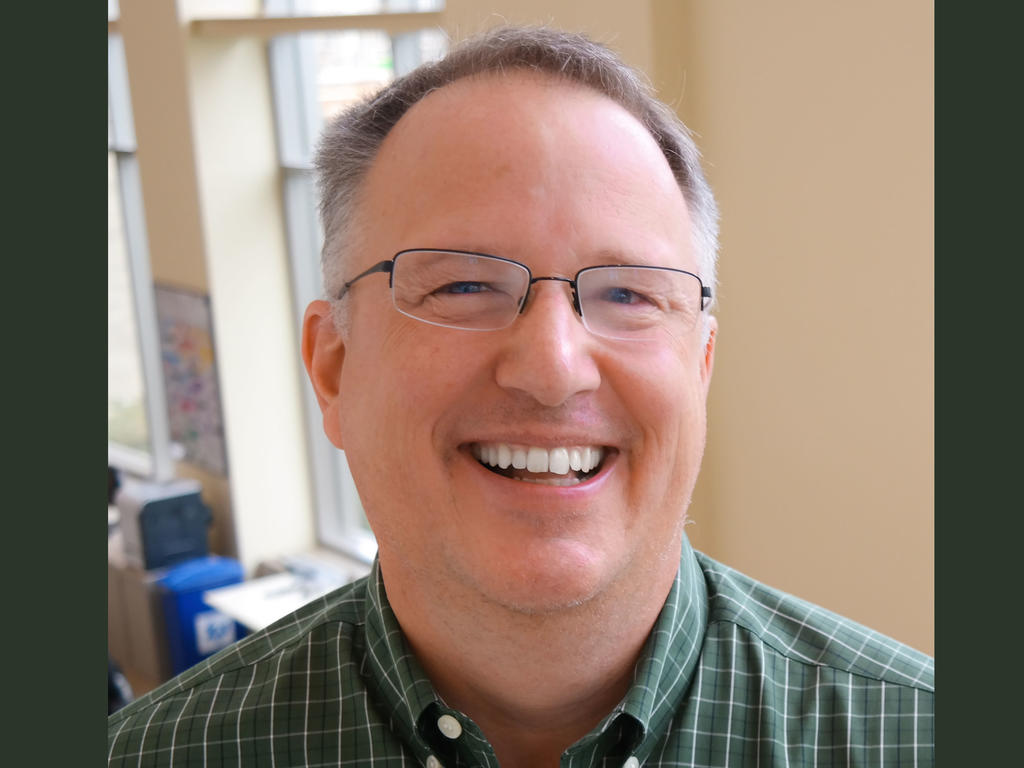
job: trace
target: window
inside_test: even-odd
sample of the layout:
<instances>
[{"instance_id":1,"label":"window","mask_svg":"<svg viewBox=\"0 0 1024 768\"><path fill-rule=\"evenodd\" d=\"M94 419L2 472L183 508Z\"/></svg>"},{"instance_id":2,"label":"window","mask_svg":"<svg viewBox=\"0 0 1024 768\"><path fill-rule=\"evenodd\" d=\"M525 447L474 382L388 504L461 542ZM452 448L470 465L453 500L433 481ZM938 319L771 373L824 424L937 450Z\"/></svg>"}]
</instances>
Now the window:
<instances>
[{"instance_id":1,"label":"window","mask_svg":"<svg viewBox=\"0 0 1024 768\"><path fill-rule=\"evenodd\" d=\"M108 462L133 474L158 480L170 479L172 473L166 411L164 404L158 340L138 168L135 155L135 140L122 39L117 34L108 35ZM116 3L108 3L108 18L117 13Z\"/></svg>"},{"instance_id":2,"label":"window","mask_svg":"<svg viewBox=\"0 0 1024 768\"><path fill-rule=\"evenodd\" d=\"M350 30L281 36L270 40L269 51L291 263L297 324L308 302L323 296L319 259L323 235L316 213L316 197L311 167L313 148L325 121L338 111L425 61L442 56L447 47L447 37L438 29L391 35L386 28L386 18L382 18L382 30ZM369 561L376 547L342 452L333 447L323 433L321 415L310 384L306 381L304 390L319 538L324 544ZM437 10L442 3L435 0L267 0L265 7L268 15L371 13Z\"/></svg>"},{"instance_id":3,"label":"window","mask_svg":"<svg viewBox=\"0 0 1024 768\"><path fill-rule=\"evenodd\" d=\"M108 150L108 439L112 442L138 452L149 452L149 430L145 410L145 392L134 312L131 273L127 258L117 153Z\"/></svg>"}]
</instances>

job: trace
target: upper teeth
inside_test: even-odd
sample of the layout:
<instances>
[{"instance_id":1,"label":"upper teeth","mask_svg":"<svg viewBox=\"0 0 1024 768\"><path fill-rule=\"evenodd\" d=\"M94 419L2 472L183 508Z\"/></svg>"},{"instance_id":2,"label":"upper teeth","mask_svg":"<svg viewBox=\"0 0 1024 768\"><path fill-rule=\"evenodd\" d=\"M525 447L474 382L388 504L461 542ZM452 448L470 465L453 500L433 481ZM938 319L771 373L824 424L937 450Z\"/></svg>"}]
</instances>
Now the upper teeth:
<instances>
[{"instance_id":1,"label":"upper teeth","mask_svg":"<svg viewBox=\"0 0 1024 768\"><path fill-rule=\"evenodd\" d=\"M579 446L547 448L499 443L478 444L473 445L473 452L476 458L482 462L494 467L524 469L534 473L548 473L565 475L572 471L589 472L599 465L603 457L604 449L598 446Z\"/></svg>"}]
</instances>

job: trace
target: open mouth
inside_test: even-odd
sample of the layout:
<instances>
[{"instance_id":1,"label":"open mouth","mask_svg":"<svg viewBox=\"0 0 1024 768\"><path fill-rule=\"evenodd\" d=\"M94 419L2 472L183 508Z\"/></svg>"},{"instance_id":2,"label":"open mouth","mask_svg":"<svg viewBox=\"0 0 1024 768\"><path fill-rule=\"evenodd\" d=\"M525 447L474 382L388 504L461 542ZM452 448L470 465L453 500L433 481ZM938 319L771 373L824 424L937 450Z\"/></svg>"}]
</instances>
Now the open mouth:
<instances>
[{"instance_id":1,"label":"open mouth","mask_svg":"<svg viewBox=\"0 0 1024 768\"><path fill-rule=\"evenodd\" d=\"M596 475L601 469L612 449L601 446L570 446L549 448L501 443L473 443L470 451L480 464L490 471L507 478L533 483L564 487L577 485Z\"/></svg>"}]
</instances>

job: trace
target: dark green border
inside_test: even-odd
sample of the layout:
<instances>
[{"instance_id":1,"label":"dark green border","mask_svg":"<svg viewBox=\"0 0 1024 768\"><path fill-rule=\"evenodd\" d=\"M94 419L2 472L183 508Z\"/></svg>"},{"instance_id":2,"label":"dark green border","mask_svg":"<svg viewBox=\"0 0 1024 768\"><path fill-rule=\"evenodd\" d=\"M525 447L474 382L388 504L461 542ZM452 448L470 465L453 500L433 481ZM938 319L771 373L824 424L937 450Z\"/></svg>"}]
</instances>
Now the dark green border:
<instances>
[{"instance_id":1,"label":"dark green border","mask_svg":"<svg viewBox=\"0 0 1024 768\"><path fill-rule=\"evenodd\" d=\"M1019 758L1019 634L1017 630L1022 580L1021 491L1010 486L1022 476L1019 426L1021 326L1022 194L1020 151L1021 47L1013 6L993 3L968 4L936 3L936 588L937 754L942 765L1008 765Z\"/></svg>"},{"instance_id":2,"label":"dark green border","mask_svg":"<svg viewBox=\"0 0 1024 768\"><path fill-rule=\"evenodd\" d=\"M7 403L13 427L5 499L4 552L7 577L4 608L5 692L16 722L9 726L4 762L10 765L102 765L106 751L103 687L106 670L106 581L103 494L105 454L103 402L105 384L105 210L106 49L101 12L96 3L27 4L5 8L5 177L6 185L4 311L7 343Z\"/></svg>"}]
</instances>

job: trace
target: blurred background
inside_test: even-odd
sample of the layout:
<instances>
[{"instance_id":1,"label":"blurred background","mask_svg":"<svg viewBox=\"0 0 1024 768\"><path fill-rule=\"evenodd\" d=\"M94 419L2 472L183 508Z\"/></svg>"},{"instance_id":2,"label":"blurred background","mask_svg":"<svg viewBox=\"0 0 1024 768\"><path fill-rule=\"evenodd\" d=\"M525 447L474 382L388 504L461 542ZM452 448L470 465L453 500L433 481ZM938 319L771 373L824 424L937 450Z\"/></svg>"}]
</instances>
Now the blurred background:
<instances>
[{"instance_id":1,"label":"blurred background","mask_svg":"<svg viewBox=\"0 0 1024 768\"><path fill-rule=\"evenodd\" d=\"M343 458L325 439L297 349L302 311L319 293L319 233L310 168L312 146L325 117L475 32L505 22L542 23L587 33L648 74L658 93L693 130L722 213L717 358L709 405L709 441L686 532L696 547L742 571L930 653L934 653L933 524L933 4L924 0L858 2L691 0L112 0L108 1L109 378L109 648L136 694L301 603L365 571L375 549Z\"/></svg>"}]
</instances>

